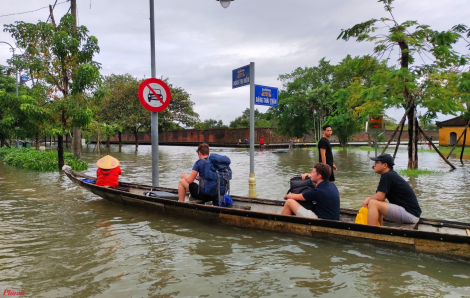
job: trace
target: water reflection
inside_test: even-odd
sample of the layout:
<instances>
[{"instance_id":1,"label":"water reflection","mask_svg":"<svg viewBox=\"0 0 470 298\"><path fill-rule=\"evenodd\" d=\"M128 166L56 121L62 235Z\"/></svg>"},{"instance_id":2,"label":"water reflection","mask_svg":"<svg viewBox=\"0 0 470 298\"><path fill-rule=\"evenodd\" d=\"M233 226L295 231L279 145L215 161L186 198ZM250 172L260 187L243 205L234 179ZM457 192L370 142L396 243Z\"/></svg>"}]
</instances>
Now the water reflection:
<instances>
[{"instance_id":1,"label":"water reflection","mask_svg":"<svg viewBox=\"0 0 470 298\"><path fill-rule=\"evenodd\" d=\"M34 173L17 169L0 162L0 289L24 289L27 295L50 297L131 297L247 296L251 297L370 296L387 297L394 295L407 297L426 296L470 296L470 263L456 258L442 257L384 245L332 238L314 239L259 230L222 226L191 220L164 216L140 209L107 202L73 184L64 176L57 173ZM420 166L440 170L442 174L407 179L416 191L425 216L469 222L469 176L468 165L453 171L433 153L420 153ZM281 199L288 187L289 178L297 174L310 171L318 156L315 149L296 149L284 154L273 154L270 150L256 151L256 166L257 190L260 197ZM334 150L335 161L339 169L337 176L343 207L357 208L364 197L374 193L379 177L372 171L369 157L374 153L357 150ZM133 146L124 146L121 151L113 146L110 153L120 160L123 171L122 180L150 184L150 146L140 146L137 152ZM189 172L197 156L194 148L161 146L160 151L161 186L174 187L181 172ZM246 195L249 166L249 151L215 147L213 151L231 156L234 174L231 193ZM90 165L89 174L95 174L97 157L89 147L82 156ZM406 168L406 151L398 151L397 168Z\"/></svg>"}]
</instances>

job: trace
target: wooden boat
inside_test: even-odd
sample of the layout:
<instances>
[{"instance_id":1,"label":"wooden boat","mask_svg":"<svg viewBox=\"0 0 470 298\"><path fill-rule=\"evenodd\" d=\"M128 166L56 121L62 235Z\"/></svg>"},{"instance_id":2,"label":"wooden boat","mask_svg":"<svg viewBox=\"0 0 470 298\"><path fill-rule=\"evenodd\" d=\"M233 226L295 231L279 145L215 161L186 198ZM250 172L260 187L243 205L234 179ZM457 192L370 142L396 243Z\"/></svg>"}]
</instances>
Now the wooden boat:
<instances>
[{"instance_id":1,"label":"wooden boat","mask_svg":"<svg viewBox=\"0 0 470 298\"><path fill-rule=\"evenodd\" d=\"M140 207L160 213L178 217L199 219L215 223L242 227L263 229L272 231L302 235L312 237L329 236L354 238L354 240L361 240L374 241L408 247L418 251L445 254L470 258L470 223L421 218L417 224L400 225L395 223L384 221L384 226L367 226L353 223L357 214L357 210L341 208L340 221L307 218L292 216L280 215L285 201L278 200L258 199L232 195L233 207L227 208L208 205L201 201L190 201L180 202L160 197L150 197L142 194L147 191L164 191L177 195L177 189L148 186L122 182L115 188L106 188L82 181L84 178L95 181L97 179L65 168L65 174L74 182L95 194L107 200L125 205Z\"/></svg>"}]
</instances>

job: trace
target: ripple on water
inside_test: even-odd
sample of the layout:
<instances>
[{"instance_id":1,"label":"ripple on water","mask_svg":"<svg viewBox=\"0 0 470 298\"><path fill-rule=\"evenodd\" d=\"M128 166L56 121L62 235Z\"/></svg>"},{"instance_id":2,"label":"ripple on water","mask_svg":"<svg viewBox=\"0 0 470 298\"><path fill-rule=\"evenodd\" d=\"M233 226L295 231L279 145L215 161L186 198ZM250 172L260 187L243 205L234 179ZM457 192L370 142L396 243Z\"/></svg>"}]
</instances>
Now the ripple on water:
<instances>
[{"instance_id":1,"label":"ripple on water","mask_svg":"<svg viewBox=\"0 0 470 298\"><path fill-rule=\"evenodd\" d=\"M469 261L416 252L390 246L330 238L312 238L281 234L258 230L232 227L164 216L140 209L108 202L75 185L59 173L31 173L0 164L0 231L0 288L25 289L27 295L50 297L169 297L182 296L243 297L279 296L283 297L340 296L350 297L429 296L470 296L468 283L470 268ZM423 210L423 216L469 221L469 173L463 168L453 171L432 155L423 154L420 158L420 165L443 171L441 175L422 176L417 179L406 178L416 191ZM284 154L274 154L268 150L257 152L255 167L258 197L280 199L287 190L289 178L300 173L309 172L318 158L316 149L296 149ZM334 150L335 158L339 170L336 174L343 207L357 208L365 197L374 193L379 179L370 168L369 152L350 150ZM191 169L196 157L193 147L160 147L160 186L175 187L180 173ZM150 169L150 146L140 146L137 152L130 146L124 146L119 153L116 147L111 148L112 155L120 159L124 173L122 179L131 182L151 184ZM249 159L248 152L225 148L216 151L231 156L233 173L232 194L246 195ZM97 155L85 151L82 156L90 165L89 174L95 174ZM406 167L406 152L399 150L396 168ZM29 181L25 192L24 181Z\"/></svg>"}]
</instances>

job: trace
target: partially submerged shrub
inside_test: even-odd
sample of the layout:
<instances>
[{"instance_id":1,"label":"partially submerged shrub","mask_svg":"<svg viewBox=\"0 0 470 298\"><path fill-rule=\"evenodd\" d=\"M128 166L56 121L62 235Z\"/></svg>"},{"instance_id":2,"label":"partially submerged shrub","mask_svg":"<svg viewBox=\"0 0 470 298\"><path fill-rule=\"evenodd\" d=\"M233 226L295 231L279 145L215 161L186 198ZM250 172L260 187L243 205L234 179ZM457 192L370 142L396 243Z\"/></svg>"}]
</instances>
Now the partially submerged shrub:
<instances>
[{"instance_id":1,"label":"partially submerged shrub","mask_svg":"<svg viewBox=\"0 0 470 298\"><path fill-rule=\"evenodd\" d=\"M11 165L29 170L41 172L47 172L58 171L58 151L42 151L26 148L19 149L11 148L0 148L0 158L6 163ZM76 171L82 171L88 169L87 163L78 159L70 153L64 152L64 162Z\"/></svg>"}]
</instances>

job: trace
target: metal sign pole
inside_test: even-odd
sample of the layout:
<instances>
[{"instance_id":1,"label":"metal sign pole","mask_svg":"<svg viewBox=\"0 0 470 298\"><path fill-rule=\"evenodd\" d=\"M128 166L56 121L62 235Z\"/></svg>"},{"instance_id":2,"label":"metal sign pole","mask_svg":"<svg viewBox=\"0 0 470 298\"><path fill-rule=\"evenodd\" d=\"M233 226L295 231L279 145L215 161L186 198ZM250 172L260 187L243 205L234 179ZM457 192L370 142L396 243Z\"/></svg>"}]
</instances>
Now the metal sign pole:
<instances>
[{"instance_id":1,"label":"metal sign pole","mask_svg":"<svg viewBox=\"0 0 470 298\"><path fill-rule=\"evenodd\" d=\"M158 135L158 112L151 112L151 139L152 161L152 186L159 187L159 168ZM155 37L154 14L154 0L150 0L150 29L151 37L150 35L151 45L151 77L156 79L155 56Z\"/></svg>"},{"instance_id":2,"label":"metal sign pole","mask_svg":"<svg viewBox=\"0 0 470 298\"><path fill-rule=\"evenodd\" d=\"M255 63L250 61L250 163L249 186L249 197L255 198L257 196L256 191L256 184L254 168L254 158L255 126L254 117L255 111L254 113L255 91Z\"/></svg>"}]
</instances>

